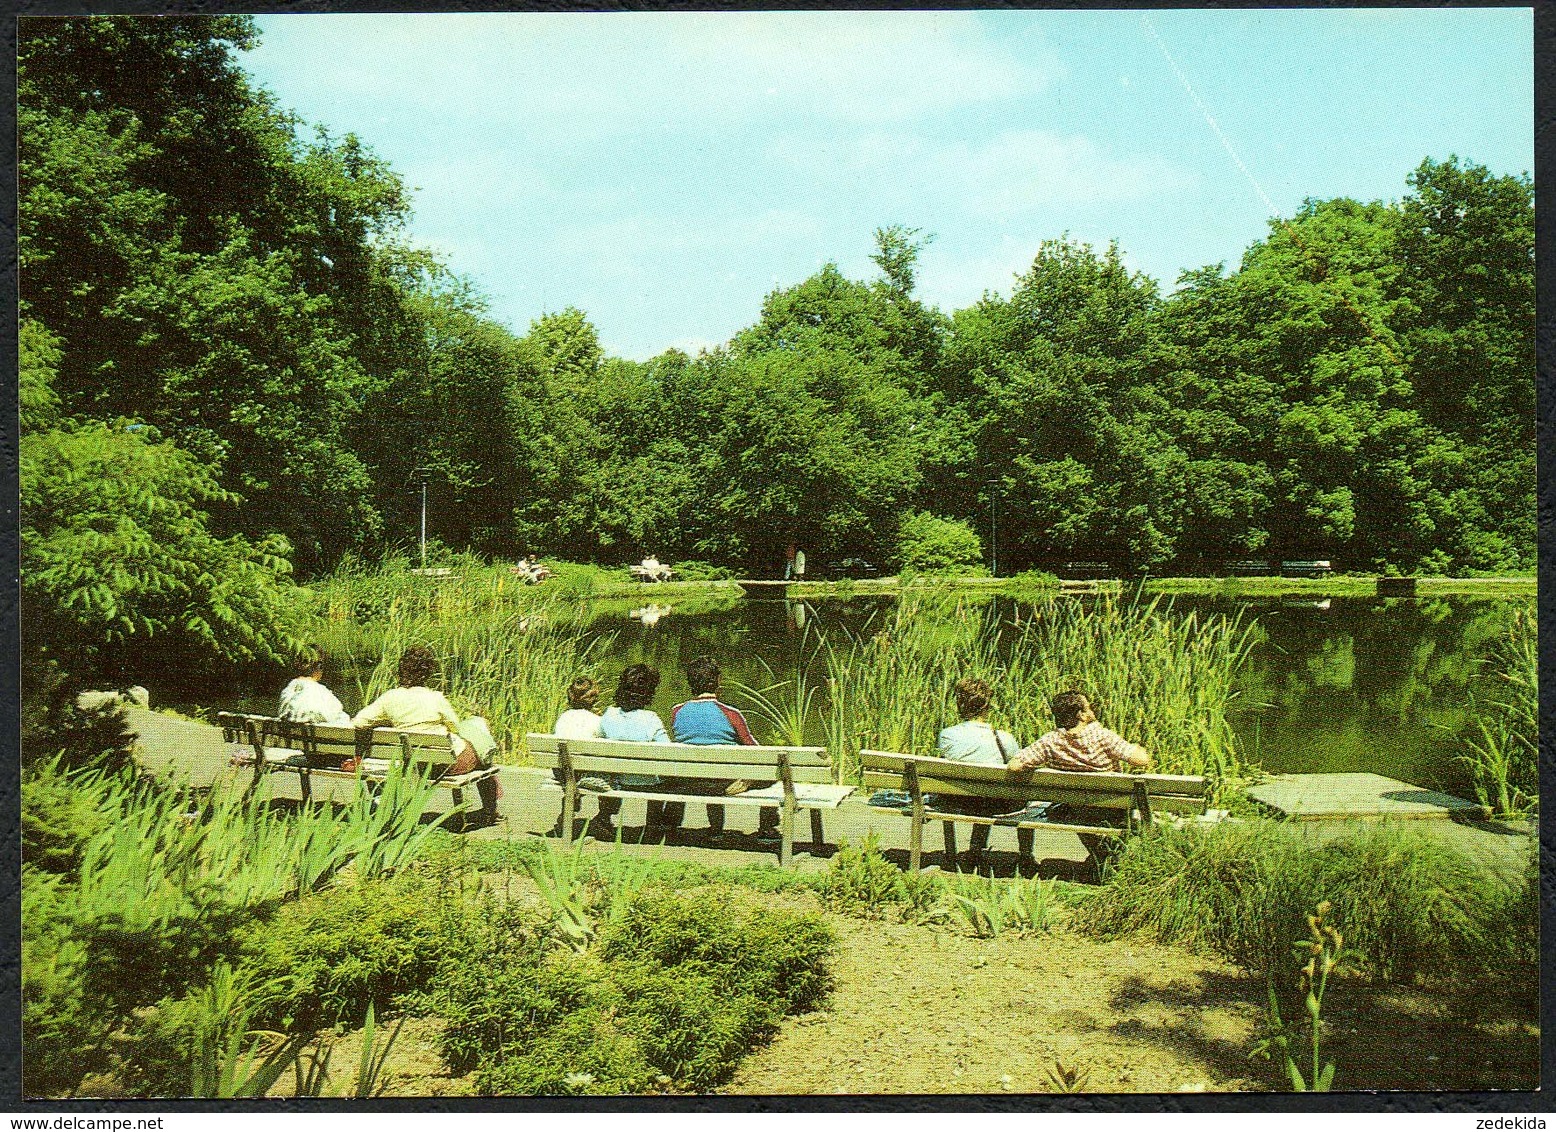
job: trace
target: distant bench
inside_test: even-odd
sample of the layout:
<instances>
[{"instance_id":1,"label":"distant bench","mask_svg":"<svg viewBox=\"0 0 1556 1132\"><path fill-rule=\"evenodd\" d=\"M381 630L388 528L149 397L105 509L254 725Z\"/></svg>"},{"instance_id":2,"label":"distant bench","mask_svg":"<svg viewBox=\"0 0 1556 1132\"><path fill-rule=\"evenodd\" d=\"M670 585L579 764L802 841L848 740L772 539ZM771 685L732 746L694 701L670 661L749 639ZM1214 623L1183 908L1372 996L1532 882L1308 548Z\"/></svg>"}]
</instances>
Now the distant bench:
<instances>
[{"instance_id":1,"label":"distant bench","mask_svg":"<svg viewBox=\"0 0 1556 1132\"><path fill-rule=\"evenodd\" d=\"M1063 771L1044 769L1015 773L1006 770L939 758L865 750L860 752L866 788L900 789L910 798L910 870L920 869L923 825L930 820L942 821L947 860L954 859L956 852L955 823L1066 831L1080 834L1093 860L1105 840L1121 838L1153 822L1153 813L1202 814L1206 811L1207 780L1202 776ZM1117 821L1071 822L1041 818L997 817L962 814L938 805L938 797L963 796L1008 800L1013 810L1037 800L1087 807L1117 814ZM931 794L937 796L937 806L931 810L924 798Z\"/></svg>"},{"instance_id":2,"label":"distant bench","mask_svg":"<svg viewBox=\"0 0 1556 1132\"><path fill-rule=\"evenodd\" d=\"M227 742L252 749L254 772L250 790L256 789L266 774L279 771L298 774L303 802L310 802L312 779L382 782L395 764L433 771L451 765L456 758L452 736L381 728L365 729L288 721L266 716L222 712L217 717ZM457 775L441 775L430 784L450 790L454 807L463 808L465 790L498 773L496 764ZM482 820L488 822L496 818L493 808L482 807ZM355 758L359 762L354 770L342 770L342 763Z\"/></svg>"},{"instance_id":3,"label":"distant bench","mask_svg":"<svg viewBox=\"0 0 1556 1132\"><path fill-rule=\"evenodd\" d=\"M653 801L776 808L780 811L780 863L787 867L792 857L794 816L798 809L810 810L813 853L824 845L821 810L835 809L855 788L835 785L825 749L810 747L697 745L631 742L602 739L570 740L552 734L527 734L526 743L538 766L562 772L562 831L565 841L572 841L577 781L581 775L634 775L687 779L720 779L774 782L774 786L735 795L692 794L652 788L591 791L595 796Z\"/></svg>"}]
</instances>

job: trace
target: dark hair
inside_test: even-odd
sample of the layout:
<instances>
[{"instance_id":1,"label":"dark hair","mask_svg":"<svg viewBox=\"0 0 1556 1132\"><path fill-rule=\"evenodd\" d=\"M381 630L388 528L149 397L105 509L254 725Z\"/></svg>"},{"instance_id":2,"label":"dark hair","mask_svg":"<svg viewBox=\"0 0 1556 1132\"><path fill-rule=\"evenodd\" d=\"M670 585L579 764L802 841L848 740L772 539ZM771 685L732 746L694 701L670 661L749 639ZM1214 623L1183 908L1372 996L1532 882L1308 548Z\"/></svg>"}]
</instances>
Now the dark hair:
<instances>
[{"instance_id":1,"label":"dark hair","mask_svg":"<svg viewBox=\"0 0 1556 1132\"><path fill-rule=\"evenodd\" d=\"M719 688L721 671L719 665L712 657L704 655L697 657L687 664L684 670L691 692L695 695L717 692Z\"/></svg>"},{"instance_id":2,"label":"dark hair","mask_svg":"<svg viewBox=\"0 0 1556 1132\"><path fill-rule=\"evenodd\" d=\"M412 645L405 649L399 661L398 670L399 685L405 687L424 686L438 670L438 660L431 649L420 645Z\"/></svg>"},{"instance_id":3,"label":"dark hair","mask_svg":"<svg viewBox=\"0 0 1556 1132\"><path fill-rule=\"evenodd\" d=\"M1054 696L1050 702L1056 724L1059 728L1066 729L1074 727L1078 721L1081 714L1088 705L1088 700L1084 693L1073 690L1067 690Z\"/></svg>"},{"instance_id":4,"label":"dark hair","mask_svg":"<svg viewBox=\"0 0 1556 1132\"><path fill-rule=\"evenodd\" d=\"M614 697L616 706L623 711L633 711L641 709L651 703L660 682L660 674L655 668L642 664L628 666L621 674Z\"/></svg>"},{"instance_id":5,"label":"dark hair","mask_svg":"<svg viewBox=\"0 0 1556 1132\"><path fill-rule=\"evenodd\" d=\"M595 680L586 676L579 676L572 681L567 691L567 699L570 707L576 709L592 709L597 703L601 695L601 689Z\"/></svg>"},{"instance_id":6,"label":"dark hair","mask_svg":"<svg viewBox=\"0 0 1556 1132\"><path fill-rule=\"evenodd\" d=\"M992 689L986 681L974 678L964 678L955 684L953 693L959 715L964 720L976 718L987 711L992 700Z\"/></svg>"},{"instance_id":7,"label":"dark hair","mask_svg":"<svg viewBox=\"0 0 1556 1132\"><path fill-rule=\"evenodd\" d=\"M299 654L295 660L293 667L293 676L298 677L310 676L323 671L325 660L322 650L317 646L308 646L307 650Z\"/></svg>"}]
</instances>

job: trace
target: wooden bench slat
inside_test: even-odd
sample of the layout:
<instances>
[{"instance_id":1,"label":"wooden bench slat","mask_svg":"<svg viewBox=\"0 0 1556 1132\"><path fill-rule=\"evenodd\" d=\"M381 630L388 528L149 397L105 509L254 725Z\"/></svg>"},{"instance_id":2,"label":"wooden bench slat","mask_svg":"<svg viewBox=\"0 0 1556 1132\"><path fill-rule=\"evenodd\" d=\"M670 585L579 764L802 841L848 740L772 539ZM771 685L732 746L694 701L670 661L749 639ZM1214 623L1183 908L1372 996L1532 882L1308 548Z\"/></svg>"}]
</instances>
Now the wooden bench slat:
<instances>
[{"instance_id":1,"label":"wooden bench slat","mask_svg":"<svg viewBox=\"0 0 1556 1132\"><path fill-rule=\"evenodd\" d=\"M1145 781L1150 792L1193 796L1204 795L1208 781L1202 776L1099 771L1095 772L1064 771L1045 768L1015 773L996 767L988 767L938 758L862 750L859 755L866 770L903 771L909 762L918 766L920 775L941 772L950 764L956 767L955 777L968 780L1004 783L1025 782L1107 792L1131 793L1135 781Z\"/></svg>"},{"instance_id":2,"label":"wooden bench slat","mask_svg":"<svg viewBox=\"0 0 1556 1132\"><path fill-rule=\"evenodd\" d=\"M570 756L575 760L580 756L593 755L615 758L636 758L664 762L762 764L776 771L781 753L787 754L792 768L831 768L825 748L730 745L707 745L646 743L604 739L560 740L555 735L526 734L526 742L532 754L555 756L559 742L565 742Z\"/></svg>"},{"instance_id":3,"label":"wooden bench slat","mask_svg":"<svg viewBox=\"0 0 1556 1132\"><path fill-rule=\"evenodd\" d=\"M771 782L777 775L777 768L771 764L730 761L716 763L614 758L590 755L574 755L570 754L570 763L577 773L588 774L633 775L705 779L744 779L755 782ZM794 781L832 782L831 771L818 768L795 768L792 777ZM536 757L537 766L552 768L558 766L557 757Z\"/></svg>"}]
</instances>

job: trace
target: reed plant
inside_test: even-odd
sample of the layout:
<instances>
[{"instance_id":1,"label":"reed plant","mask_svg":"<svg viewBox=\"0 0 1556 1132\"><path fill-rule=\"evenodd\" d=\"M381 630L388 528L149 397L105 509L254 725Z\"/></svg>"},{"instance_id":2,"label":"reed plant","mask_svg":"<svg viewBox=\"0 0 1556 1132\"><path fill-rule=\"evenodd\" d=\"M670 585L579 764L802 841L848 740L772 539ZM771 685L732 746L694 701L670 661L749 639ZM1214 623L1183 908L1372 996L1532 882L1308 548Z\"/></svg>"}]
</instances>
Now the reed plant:
<instances>
[{"instance_id":1,"label":"reed plant","mask_svg":"<svg viewBox=\"0 0 1556 1132\"><path fill-rule=\"evenodd\" d=\"M1316 900L1330 900L1360 972L1384 981L1407 982L1423 975L1471 981L1491 959L1508 949L1502 941L1519 930L1509 911L1519 906L1508 883L1424 832L1383 826L1321 843L1290 825L1263 820L1155 831L1131 840L1116 856L1095 896L1077 909L1075 926L1106 939L1135 933L1222 957L1254 973L1279 975L1287 967L1292 940L1307 936L1306 919Z\"/></svg>"},{"instance_id":2,"label":"reed plant","mask_svg":"<svg viewBox=\"0 0 1556 1132\"><path fill-rule=\"evenodd\" d=\"M1087 692L1106 726L1151 749L1157 772L1206 775L1213 780L1213 799L1221 800L1248 770L1239 754L1229 715L1237 694L1237 678L1258 635L1255 627L1237 617L1179 614L1161 599L1142 601L1104 596L1091 603L1059 598L1024 607L1013 619L1001 621L996 606L959 595L917 590L906 593L890 613L860 632L825 641L828 680L826 736L842 781L857 780L859 749L866 748L933 754L939 730L952 721L952 687L962 677L982 677L996 689L993 721L1028 742L1054 726L1047 706L1053 694L1070 687Z\"/></svg>"},{"instance_id":3,"label":"reed plant","mask_svg":"<svg viewBox=\"0 0 1556 1132\"><path fill-rule=\"evenodd\" d=\"M448 576L435 579L409 573L403 564L388 558L375 569L349 566L318 585L318 600L326 612L315 633L321 644L355 676L359 701L367 703L396 683L398 659L406 647L415 643L432 648L441 660L441 686L460 713L485 715L507 761L522 750L522 737L528 731L548 731L565 705L565 688L576 675L589 672L607 636L589 632L586 611L559 588L524 585L505 568L455 558Z\"/></svg>"},{"instance_id":4,"label":"reed plant","mask_svg":"<svg viewBox=\"0 0 1556 1132\"><path fill-rule=\"evenodd\" d=\"M1506 632L1487 658L1479 689L1471 693L1469 730L1462 740L1465 752L1460 758L1470 770L1478 799L1500 817L1521 817L1538 811L1538 661L1537 630L1532 607L1515 611Z\"/></svg>"}]
</instances>

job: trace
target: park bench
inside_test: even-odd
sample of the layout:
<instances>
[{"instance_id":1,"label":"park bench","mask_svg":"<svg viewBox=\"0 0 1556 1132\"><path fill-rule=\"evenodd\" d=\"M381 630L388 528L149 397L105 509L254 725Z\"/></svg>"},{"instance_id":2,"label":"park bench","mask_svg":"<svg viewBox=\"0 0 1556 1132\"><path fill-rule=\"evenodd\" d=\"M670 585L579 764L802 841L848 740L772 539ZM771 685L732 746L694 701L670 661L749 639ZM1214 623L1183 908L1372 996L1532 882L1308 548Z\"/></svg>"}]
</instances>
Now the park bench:
<instances>
[{"instance_id":1,"label":"park bench","mask_svg":"<svg viewBox=\"0 0 1556 1132\"><path fill-rule=\"evenodd\" d=\"M1099 772L1073 772L1044 769L1019 772L939 758L866 750L860 751L866 789L897 789L906 793L910 801L905 813L913 820L910 835L910 870L920 869L923 827L928 821L942 821L947 862L956 859L956 823L1077 832L1095 861L1102 846L1151 824L1156 813L1202 815L1206 809L1207 780L1201 776ZM1117 814L1117 820L1097 823L1048 820L1043 816L982 816L957 813L938 800L955 795L1009 800L1013 812L1036 801L1091 807ZM925 795L936 796L933 809L926 801Z\"/></svg>"},{"instance_id":2,"label":"park bench","mask_svg":"<svg viewBox=\"0 0 1556 1132\"><path fill-rule=\"evenodd\" d=\"M379 728L360 728L288 721L266 716L220 712L218 720L227 742L250 750L254 771L249 790L256 790L265 775L279 771L298 774L303 802L310 802L313 778L381 783L395 764L434 770L454 763L453 736ZM450 790L454 807L463 808L464 791L499 772L495 765L456 775L441 775L432 784ZM340 769L347 759L357 759L357 766L351 770ZM483 811L482 819L490 823L495 813Z\"/></svg>"},{"instance_id":3,"label":"park bench","mask_svg":"<svg viewBox=\"0 0 1556 1132\"><path fill-rule=\"evenodd\" d=\"M656 563L646 562L630 565L628 569L634 579L643 582L667 582L672 578L674 571L671 567Z\"/></svg>"},{"instance_id":4,"label":"park bench","mask_svg":"<svg viewBox=\"0 0 1556 1132\"><path fill-rule=\"evenodd\" d=\"M742 780L775 783L770 787L735 795L692 794L651 787L590 792L597 796L652 801L774 808L780 810L780 864L787 866L792 858L794 815L799 808L810 811L813 854L824 845L821 811L836 808L855 788L835 785L825 749L810 747L701 745L634 742L599 739L573 740L550 734L527 734L526 743L538 766L558 770L562 780L562 835L571 843L580 775L638 775L665 778Z\"/></svg>"}]
</instances>

